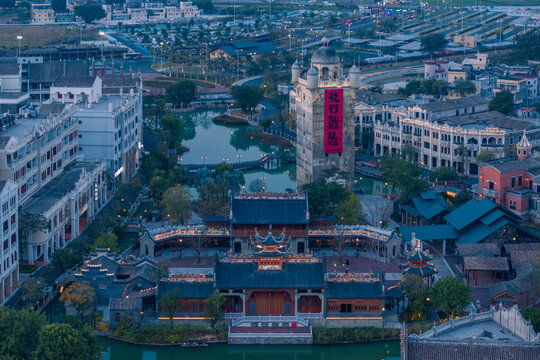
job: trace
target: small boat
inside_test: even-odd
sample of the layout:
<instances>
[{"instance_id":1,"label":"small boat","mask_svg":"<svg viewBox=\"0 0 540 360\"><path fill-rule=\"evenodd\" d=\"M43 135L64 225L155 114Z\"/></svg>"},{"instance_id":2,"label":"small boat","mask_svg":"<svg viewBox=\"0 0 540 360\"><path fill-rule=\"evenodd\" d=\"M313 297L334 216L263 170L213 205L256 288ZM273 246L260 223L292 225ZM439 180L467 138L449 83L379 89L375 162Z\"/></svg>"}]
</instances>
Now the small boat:
<instances>
[{"instance_id":1,"label":"small boat","mask_svg":"<svg viewBox=\"0 0 540 360\"><path fill-rule=\"evenodd\" d=\"M181 344L181 347L186 347L184 348L191 347L205 347L209 345L205 343L193 342L185 342Z\"/></svg>"}]
</instances>

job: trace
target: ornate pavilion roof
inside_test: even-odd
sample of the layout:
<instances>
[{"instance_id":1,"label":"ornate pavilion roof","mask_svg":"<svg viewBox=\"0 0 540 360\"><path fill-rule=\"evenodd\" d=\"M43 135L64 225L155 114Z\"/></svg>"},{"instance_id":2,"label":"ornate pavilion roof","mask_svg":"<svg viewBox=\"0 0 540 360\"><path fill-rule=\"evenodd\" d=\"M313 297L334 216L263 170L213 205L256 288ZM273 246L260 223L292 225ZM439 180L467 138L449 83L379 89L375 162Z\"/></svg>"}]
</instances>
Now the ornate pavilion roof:
<instances>
[{"instance_id":1,"label":"ornate pavilion roof","mask_svg":"<svg viewBox=\"0 0 540 360\"><path fill-rule=\"evenodd\" d=\"M251 250L254 255L268 257L274 257L287 256L289 253L291 242L291 238L286 238L285 233L285 228L279 236L275 237L272 231L272 226L270 225L268 234L266 236L262 236L256 228L255 237L248 237L248 243Z\"/></svg>"}]
</instances>

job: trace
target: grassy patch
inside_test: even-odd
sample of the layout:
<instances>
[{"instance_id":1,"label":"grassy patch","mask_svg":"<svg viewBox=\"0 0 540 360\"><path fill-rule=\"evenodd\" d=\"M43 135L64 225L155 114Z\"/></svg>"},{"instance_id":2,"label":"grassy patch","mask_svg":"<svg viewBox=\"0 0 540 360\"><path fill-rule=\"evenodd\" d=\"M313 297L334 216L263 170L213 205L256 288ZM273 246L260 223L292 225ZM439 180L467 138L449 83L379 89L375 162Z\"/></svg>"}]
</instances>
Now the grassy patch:
<instances>
[{"instance_id":1,"label":"grassy patch","mask_svg":"<svg viewBox=\"0 0 540 360\"><path fill-rule=\"evenodd\" d=\"M313 344L333 344L347 342L362 343L374 341L378 340L395 339L399 337L400 331L399 329L392 329L373 327L334 328L322 327L313 327Z\"/></svg>"},{"instance_id":2,"label":"grassy patch","mask_svg":"<svg viewBox=\"0 0 540 360\"><path fill-rule=\"evenodd\" d=\"M39 266L38 264L20 264L19 267L19 272L22 273L26 273L30 274L34 272Z\"/></svg>"}]
</instances>

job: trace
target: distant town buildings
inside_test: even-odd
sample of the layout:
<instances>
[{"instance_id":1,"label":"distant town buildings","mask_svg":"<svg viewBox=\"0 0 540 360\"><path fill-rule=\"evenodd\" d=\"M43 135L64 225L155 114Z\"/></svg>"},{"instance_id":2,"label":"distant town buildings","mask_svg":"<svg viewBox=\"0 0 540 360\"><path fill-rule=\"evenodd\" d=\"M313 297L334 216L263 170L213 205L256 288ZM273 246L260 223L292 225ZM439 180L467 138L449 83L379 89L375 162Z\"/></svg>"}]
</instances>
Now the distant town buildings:
<instances>
[{"instance_id":1,"label":"distant town buildings","mask_svg":"<svg viewBox=\"0 0 540 360\"><path fill-rule=\"evenodd\" d=\"M116 4L110 5L103 2L97 2L102 6L106 13L106 17L100 20L109 21L131 21L136 22L158 20L172 20L176 21L184 19L190 19L198 17L202 14L200 10L190 2L186 2L176 1L174 5L170 2L157 1L155 2L127 2L119 6ZM81 20L76 18L73 12L75 7L86 3L86 1L68 1L67 11L61 12L55 12L52 8L50 4L32 4L31 11L31 19L32 23L37 24L69 23Z\"/></svg>"}]
</instances>

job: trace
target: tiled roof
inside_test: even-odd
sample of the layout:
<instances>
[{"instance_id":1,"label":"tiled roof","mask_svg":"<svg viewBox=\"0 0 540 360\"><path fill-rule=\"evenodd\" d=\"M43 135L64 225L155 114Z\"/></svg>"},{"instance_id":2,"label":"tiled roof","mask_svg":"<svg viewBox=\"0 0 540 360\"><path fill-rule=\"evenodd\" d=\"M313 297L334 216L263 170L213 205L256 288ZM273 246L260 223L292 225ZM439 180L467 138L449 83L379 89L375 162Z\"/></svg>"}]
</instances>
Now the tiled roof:
<instances>
[{"instance_id":1,"label":"tiled roof","mask_svg":"<svg viewBox=\"0 0 540 360\"><path fill-rule=\"evenodd\" d=\"M439 112L457 109L468 106L475 106L480 105L487 104L489 101L480 96L473 96L452 100L448 100L430 103L419 105L420 108L430 112Z\"/></svg>"},{"instance_id":2,"label":"tiled roof","mask_svg":"<svg viewBox=\"0 0 540 360\"><path fill-rule=\"evenodd\" d=\"M540 252L540 243L510 243L512 244L507 244L503 245L506 251L509 252L518 250L521 251L535 251Z\"/></svg>"},{"instance_id":3,"label":"tiled roof","mask_svg":"<svg viewBox=\"0 0 540 360\"><path fill-rule=\"evenodd\" d=\"M463 233L456 243L476 243L480 242L506 225L510 223L505 217L499 219L490 225L485 225L481 223L474 226Z\"/></svg>"},{"instance_id":4,"label":"tiled roof","mask_svg":"<svg viewBox=\"0 0 540 360\"><path fill-rule=\"evenodd\" d=\"M456 246L459 252L459 256L474 256L480 251L490 254L492 256L498 256L500 253L500 249L498 245L494 243L479 243L475 244L457 244Z\"/></svg>"},{"instance_id":5,"label":"tiled roof","mask_svg":"<svg viewBox=\"0 0 540 360\"><path fill-rule=\"evenodd\" d=\"M0 65L0 75L18 75L20 71L20 67L18 63L3 63L1 64Z\"/></svg>"},{"instance_id":6,"label":"tiled roof","mask_svg":"<svg viewBox=\"0 0 540 360\"><path fill-rule=\"evenodd\" d=\"M424 277L438 273L438 271L433 265L429 264L424 267L416 267L409 264L401 265L403 274L414 275L421 276L419 277Z\"/></svg>"},{"instance_id":7,"label":"tiled roof","mask_svg":"<svg viewBox=\"0 0 540 360\"><path fill-rule=\"evenodd\" d=\"M407 352L407 360L506 360L538 360L540 357L540 344L536 343L528 344L516 344L501 342L495 345L469 341L459 342L450 341L446 342L433 342L424 341L420 342L409 342Z\"/></svg>"},{"instance_id":8,"label":"tiled roof","mask_svg":"<svg viewBox=\"0 0 540 360\"><path fill-rule=\"evenodd\" d=\"M540 159L532 157L529 157L523 160L519 160L515 157L511 157L507 158L503 158L486 161L482 162L481 165L483 167L488 167L490 166L496 169L502 173L510 172L518 170L532 170L540 168Z\"/></svg>"},{"instance_id":9,"label":"tiled roof","mask_svg":"<svg viewBox=\"0 0 540 360\"><path fill-rule=\"evenodd\" d=\"M117 310L126 311L140 311L142 308L142 298L110 298L109 309L111 311L119 311Z\"/></svg>"},{"instance_id":10,"label":"tiled roof","mask_svg":"<svg viewBox=\"0 0 540 360\"><path fill-rule=\"evenodd\" d=\"M412 199L413 206L417 209L419 214L428 220L448 210L449 208L444 198L440 195L432 197L428 197L425 193L423 197L416 197Z\"/></svg>"},{"instance_id":11,"label":"tiled roof","mask_svg":"<svg viewBox=\"0 0 540 360\"><path fill-rule=\"evenodd\" d=\"M512 266L513 270L522 264L527 261L535 261L536 259L540 259L540 252L538 251L531 251L515 250L511 250L510 253L511 266Z\"/></svg>"},{"instance_id":12,"label":"tiled roof","mask_svg":"<svg viewBox=\"0 0 540 360\"><path fill-rule=\"evenodd\" d=\"M54 86L59 87L91 87L94 83L97 77L91 76L61 76L54 82Z\"/></svg>"},{"instance_id":13,"label":"tiled roof","mask_svg":"<svg viewBox=\"0 0 540 360\"><path fill-rule=\"evenodd\" d=\"M487 198L480 200L472 199L455 210L446 215L445 219L459 231L463 229L478 219L484 216L497 207L496 203Z\"/></svg>"},{"instance_id":14,"label":"tiled roof","mask_svg":"<svg viewBox=\"0 0 540 360\"><path fill-rule=\"evenodd\" d=\"M232 205L233 223L240 224L305 224L307 221L307 205L305 199L268 199L264 198L258 199L241 199L233 198Z\"/></svg>"},{"instance_id":15,"label":"tiled roof","mask_svg":"<svg viewBox=\"0 0 540 360\"><path fill-rule=\"evenodd\" d=\"M370 282L353 281L349 282L327 282L327 297L330 299L377 299L382 298L382 284L379 282Z\"/></svg>"},{"instance_id":16,"label":"tiled roof","mask_svg":"<svg viewBox=\"0 0 540 360\"><path fill-rule=\"evenodd\" d=\"M43 103L38 109L38 113L41 114L56 114L61 113L66 106L68 106L68 104L64 103Z\"/></svg>"},{"instance_id":17,"label":"tiled roof","mask_svg":"<svg viewBox=\"0 0 540 360\"><path fill-rule=\"evenodd\" d=\"M467 256L463 258L464 264L464 268L467 270L492 271L509 271L508 262L507 257L479 257Z\"/></svg>"},{"instance_id":18,"label":"tiled roof","mask_svg":"<svg viewBox=\"0 0 540 360\"><path fill-rule=\"evenodd\" d=\"M459 234L452 225L443 224L441 225L410 226L403 227L399 227L398 230L401 234L404 241L410 241L412 238L412 233L415 233L417 238L423 241L428 240L434 240L455 239L459 238Z\"/></svg>"},{"instance_id":19,"label":"tiled roof","mask_svg":"<svg viewBox=\"0 0 540 360\"><path fill-rule=\"evenodd\" d=\"M119 265L117 262L104 255L103 255L89 261L87 264L91 266L95 266L99 265L102 269L106 269L111 273L116 273L118 271Z\"/></svg>"},{"instance_id":20,"label":"tiled roof","mask_svg":"<svg viewBox=\"0 0 540 360\"><path fill-rule=\"evenodd\" d=\"M283 265L283 271L257 271L257 264L253 262L247 263L232 263L218 262L216 266L216 287L219 289L234 289L238 288L249 289L256 289L262 286L266 289L278 289L282 288L299 289L322 289L324 286L324 268L322 262L312 263L289 263L285 262Z\"/></svg>"}]
</instances>

